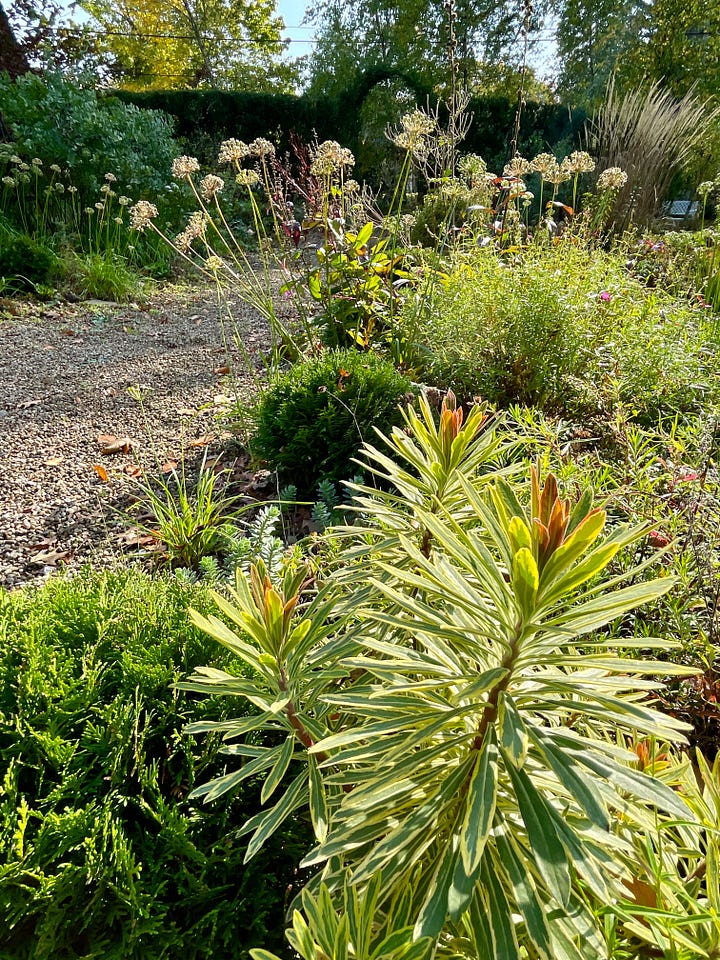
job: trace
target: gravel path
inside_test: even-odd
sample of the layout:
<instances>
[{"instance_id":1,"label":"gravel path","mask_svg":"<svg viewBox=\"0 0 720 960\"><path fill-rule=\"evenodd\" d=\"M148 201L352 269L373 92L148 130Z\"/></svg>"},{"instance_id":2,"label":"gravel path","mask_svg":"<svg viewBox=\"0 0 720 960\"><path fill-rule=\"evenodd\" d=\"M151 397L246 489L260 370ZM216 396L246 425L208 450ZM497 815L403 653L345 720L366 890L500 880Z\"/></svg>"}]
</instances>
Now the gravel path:
<instances>
[{"instance_id":1,"label":"gravel path","mask_svg":"<svg viewBox=\"0 0 720 960\"><path fill-rule=\"evenodd\" d=\"M48 305L0 300L0 586L11 587L42 579L61 566L76 568L88 559L103 567L138 555L127 533L128 522L116 511L127 503L133 485L127 476L142 466L157 470L157 463L197 459L206 451L215 453L227 435L219 431L217 415L228 399L253 393L252 379L229 330L225 339L217 313L214 289L195 286L165 287L144 307L100 302ZM243 305L233 305L234 326L250 352L268 342L264 322ZM127 392L137 386L144 397L142 405Z\"/></svg>"}]
</instances>

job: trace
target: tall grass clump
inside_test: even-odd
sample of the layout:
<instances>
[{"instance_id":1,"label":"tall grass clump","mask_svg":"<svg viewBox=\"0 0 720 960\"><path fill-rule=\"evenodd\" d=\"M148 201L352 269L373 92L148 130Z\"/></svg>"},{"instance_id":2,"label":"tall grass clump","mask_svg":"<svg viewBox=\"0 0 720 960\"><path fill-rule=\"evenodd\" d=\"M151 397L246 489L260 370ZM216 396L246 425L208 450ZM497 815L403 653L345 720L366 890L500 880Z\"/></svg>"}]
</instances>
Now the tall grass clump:
<instances>
[{"instance_id":1,"label":"tall grass clump","mask_svg":"<svg viewBox=\"0 0 720 960\"><path fill-rule=\"evenodd\" d=\"M589 126L589 138L592 151L598 159L598 168L622 168L627 174L627 180L618 192L610 219L615 233L620 234L630 226L647 227L657 216L675 175L691 162L695 148L709 135L720 110L709 107L691 91L678 100L657 81L647 89L620 93L612 80L608 86L605 101Z\"/></svg>"}]
</instances>

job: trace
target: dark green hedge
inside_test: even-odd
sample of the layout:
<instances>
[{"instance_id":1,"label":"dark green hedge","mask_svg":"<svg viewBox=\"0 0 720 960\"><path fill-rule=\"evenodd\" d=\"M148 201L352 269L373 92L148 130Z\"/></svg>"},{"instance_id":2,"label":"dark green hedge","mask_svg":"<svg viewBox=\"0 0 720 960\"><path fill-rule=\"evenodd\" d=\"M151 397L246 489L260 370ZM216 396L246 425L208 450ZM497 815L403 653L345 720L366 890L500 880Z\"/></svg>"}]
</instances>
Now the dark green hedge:
<instances>
[{"instance_id":1,"label":"dark green hedge","mask_svg":"<svg viewBox=\"0 0 720 960\"><path fill-rule=\"evenodd\" d=\"M223 718L243 709L241 703L180 693L172 685L199 665L213 662L231 670L218 645L191 626L186 612L189 604L207 612L212 602L207 589L127 571L54 581L39 590L0 595L0 956L5 960L208 960L242 960L250 947L261 946L283 953L283 918L296 865L312 844L308 826L298 821L243 867L245 843L234 835L238 827L259 808L259 785L206 807L186 798L192 787L222 773L223 762L212 739L186 737L182 731L190 721Z\"/></svg>"},{"instance_id":2,"label":"dark green hedge","mask_svg":"<svg viewBox=\"0 0 720 960\"><path fill-rule=\"evenodd\" d=\"M356 84L336 99L322 99L300 96L196 90L141 93L119 92L118 97L139 106L163 110L176 119L178 135L186 139L193 153L205 160L211 160L218 143L229 136L248 141L260 136L271 139L283 153L289 147L288 134L293 130L307 143L316 133L319 140L334 139L349 147L360 161L357 176L373 180L373 169L362 169L362 149L359 143L359 111L365 98L375 84L391 76L386 70L359 77ZM502 98L475 98L468 107L474 116L471 129L462 148L483 155L491 169L500 168L508 156L517 102ZM573 150L587 116L583 111L570 112L564 105L527 103L523 110L519 149L522 154L531 156L560 144ZM419 103L425 103L424 90L410 78L404 77L416 94Z\"/></svg>"}]
</instances>

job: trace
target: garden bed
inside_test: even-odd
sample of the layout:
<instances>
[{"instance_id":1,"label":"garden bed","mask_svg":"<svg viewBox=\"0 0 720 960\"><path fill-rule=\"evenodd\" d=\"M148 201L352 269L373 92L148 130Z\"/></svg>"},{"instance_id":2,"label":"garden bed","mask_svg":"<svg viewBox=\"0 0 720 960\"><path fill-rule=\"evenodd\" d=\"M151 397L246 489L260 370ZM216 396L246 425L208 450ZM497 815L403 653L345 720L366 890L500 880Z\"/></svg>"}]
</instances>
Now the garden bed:
<instances>
[{"instance_id":1,"label":"garden bed","mask_svg":"<svg viewBox=\"0 0 720 960\"><path fill-rule=\"evenodd\" d=\"M221 438L216 417L227 397L245 396L253 387L245 364L235 363L234 330L224 329L218 317L214 287L193 285L163 287L143 306L94 301L78 304L0 300L0 428L4 468L0 476L0 586L13 587L44 578L60 566L75 568L89 559L103 567L137 554L137 544L127 534L128 523L118 511L129 491L128 476L135 468L199 458ZM262 320L245 305L231 304L238 332L249 350L266 345L267 333ZM99 438L116 438L121 448L116 454L102 454L114 444ZM127 391L138 387L142 403Z\"/></svg>"}]
</instances>

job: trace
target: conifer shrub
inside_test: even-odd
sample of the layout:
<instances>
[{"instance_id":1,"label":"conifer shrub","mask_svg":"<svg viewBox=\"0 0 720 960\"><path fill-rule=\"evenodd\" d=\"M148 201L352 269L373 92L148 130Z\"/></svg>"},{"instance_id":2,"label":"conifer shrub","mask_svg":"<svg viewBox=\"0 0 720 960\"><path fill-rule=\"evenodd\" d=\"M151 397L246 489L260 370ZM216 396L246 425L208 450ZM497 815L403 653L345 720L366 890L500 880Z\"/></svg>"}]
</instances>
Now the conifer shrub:
<instances>
[{"instance_id":1,"label":"conifer shrub","mask_svg":"<svg viewBox=\"0 0 720 960\"><path fill-rule=\"evenodd\" d=\"M399 404L411 391L411 383L388 362L373 354L349 350L332 350L310 360L299 363L278 378L263 395L258 406L256 428L251 443L252 453L278 471L282 482L292 483L301 495L311 495L322 478L338 481L349 478L354 472L352 460L363 443L373 438L375 427L385 432L402 422Z\"/></svg>"},{"instance_id":2,"label":"conifer shrub","mask_svg":"<svg viewBox=\"0 0 720 960\"><path fill-rule=\"evenodd\" d=\"M242 866L247 843L236 835L240 825L258 809L252 792L203 808L187 794L212 771L222 775L226 759L218 754L219 738L203 744L182 733L188 723L223 719L228 713L219 698L190 698L175 691L173 684L209 658L233 670L188 620L188 605L210 612L213 607L208 588L169 578L152 579L136 570L55 580L37 590L0 593L0 914L0 956L5 960L148 960L163 957L224 960L246 957L249 949L270 939L282 945L276 917L282 916L295 861L309 846L302 817L283 841L269 845L261 863Z\"/></svg>"}]
</instances>

